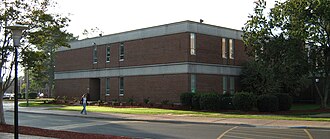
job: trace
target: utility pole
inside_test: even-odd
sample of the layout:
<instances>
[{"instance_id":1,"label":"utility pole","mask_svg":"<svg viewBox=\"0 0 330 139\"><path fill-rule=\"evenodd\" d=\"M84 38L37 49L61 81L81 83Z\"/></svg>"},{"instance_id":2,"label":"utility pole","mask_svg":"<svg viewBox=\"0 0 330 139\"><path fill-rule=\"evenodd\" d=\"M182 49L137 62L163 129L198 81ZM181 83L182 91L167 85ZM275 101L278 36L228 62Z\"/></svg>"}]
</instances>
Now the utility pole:
<instances>
[{"instance_id":1,"label":"utility pole","mask_svg":"<svg viewBox=\"0 0 330 139\"><path fill-rule=\"evenodd\" d=\"M28 95L29 85L29 74L27 69L25 69L25 83L26 81L25 94L26 102L27 106L26 104L27 108L29 105Z\"/></svg>"}]
</instances>

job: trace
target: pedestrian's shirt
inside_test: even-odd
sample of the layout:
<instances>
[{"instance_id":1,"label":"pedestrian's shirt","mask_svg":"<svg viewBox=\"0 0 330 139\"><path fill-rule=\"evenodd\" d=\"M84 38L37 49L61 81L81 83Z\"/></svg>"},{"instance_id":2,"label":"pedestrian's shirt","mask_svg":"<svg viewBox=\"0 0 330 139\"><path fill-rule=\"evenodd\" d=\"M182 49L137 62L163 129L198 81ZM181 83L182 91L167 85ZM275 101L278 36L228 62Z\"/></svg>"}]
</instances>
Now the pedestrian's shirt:
<instances>
[{"instance_id":1,"label":"pedestrian's shirt","mask_svg":"<svg viewBox=\"0 0 330 139\"><path fill-rule=\"evenodd\" d=\"M85 104L86 104L87 98L85 97L82 98L82 103Z\"/></svg>"}]
</instances>

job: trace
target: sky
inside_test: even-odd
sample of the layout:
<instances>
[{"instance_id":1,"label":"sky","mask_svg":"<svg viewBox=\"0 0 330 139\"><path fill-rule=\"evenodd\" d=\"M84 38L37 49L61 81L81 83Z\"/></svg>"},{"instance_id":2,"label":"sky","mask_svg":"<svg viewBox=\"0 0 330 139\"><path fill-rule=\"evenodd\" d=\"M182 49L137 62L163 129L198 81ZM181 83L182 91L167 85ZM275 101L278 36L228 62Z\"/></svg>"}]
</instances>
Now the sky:
<instances>
[{"instance_id":1,"label":"sky","mask_svg":"<svg viewBox=\"0 0 330 139\"><path fill-rule=\"evenodd\" d=\"M92 28L99 28L99 30L94 35L94 36L102 32L103 35L116 33L154 26L188 20L199 22L200 18L204 20L204 23L219 26L240 30L248 19L248 15L253 13L254 3L255 0L53 0L58 3L54 10L54 11L70 18L71 22L69 23L68 32L72 33L76 36L79 35L79 39L87 38L81 34L85 29L89 30ZM268 5L274 5L275 0L266 0Z\"/></svg>"}]
</instances>

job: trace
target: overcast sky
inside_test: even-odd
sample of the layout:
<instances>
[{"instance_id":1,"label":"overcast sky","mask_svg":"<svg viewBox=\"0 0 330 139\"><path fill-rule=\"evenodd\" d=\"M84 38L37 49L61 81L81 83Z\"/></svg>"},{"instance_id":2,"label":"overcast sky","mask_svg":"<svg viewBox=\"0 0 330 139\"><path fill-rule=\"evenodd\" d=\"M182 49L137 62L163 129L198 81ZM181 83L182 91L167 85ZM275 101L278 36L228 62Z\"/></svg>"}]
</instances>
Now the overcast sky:
<instances>
[{"instance_id":1,"label":"overcast sky","mask_svg":"<svg viewBox=\"0 0 330 139\"><path fill-rule=\"evenodd\" d=\"M72 20L67 30L75 35L80 35L79 39L83 39L82 33L84 29L89 29L97 27L102 31L104 35L122 32L137 29L176 22L188 20L199 22L199 19L203 19L205 23L220 26L236 29L241 29L248 18L248 15L253 12L254 4L254 0L53 0L59 3L57 4L55 11L67 16ZM276 0L267 0L267 5L273 6Z\"/></svg>"}]
</instances>

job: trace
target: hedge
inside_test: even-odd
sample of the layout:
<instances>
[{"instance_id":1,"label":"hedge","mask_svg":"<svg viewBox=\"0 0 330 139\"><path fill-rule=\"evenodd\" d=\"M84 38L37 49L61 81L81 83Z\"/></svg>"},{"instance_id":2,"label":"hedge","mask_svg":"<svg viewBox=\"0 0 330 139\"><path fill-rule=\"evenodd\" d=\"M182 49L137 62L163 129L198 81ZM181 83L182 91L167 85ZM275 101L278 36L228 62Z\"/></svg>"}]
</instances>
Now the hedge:
<instances>
[{"instance_id":1,"label":"hedge","mask_svg":"<svg viewBox=\"0 0 330 139\"><path fill-rule=\"evenodd\" d=\"M285 111L290 110L292 103L292 98L289 94L283 93L274 93L276 94L272 94L274 95L278 98L279 102L279 110L281 111Z\"/></svg>"},{"instance_id":2,"label":"hedge","mask_svg":"<svg viewBox=\"0 0 330 139\"><path fill-rule=\"evenodd\" d=\"M219 98L218 100L218 95L215 93L203 93L205 94L201 94L200 99L200 108L204 110L216 110L219 102L218 103Z\"/></svg>"},{"instance_id":3,"label":"hedge","mask_svg":"<svg viewBox=\"0 0 330 139\"><path fill-rule=\"evenodd\" d=\"M232 97L233 97L232 95L228 93L229 94L223 94L219 95L219 101L220 109L229 110L234 109L234 107L232 101Z\"/></svg>"},{"instance_id":4,"label":"hedge","mask_svg":"<svg viewBox=\"0 0 330 139\"><path fill-rule=\"evenodd\" d=\"M200 104L200 100L201 94L199 93L195 93L192 98L191 103L192 101L192 107L193 109L197 109L197 110L201 109Z\"/></svg>"},{"instance_id":5,"label":"hedge","mask_svg":"<svg viewBox=\"0 0 330 139\"><path fill-rule=\"evenodd\" d=\"M192 98L194 95L194 93L182 93L180 96L180 100L181 104L185 106L192 107Z\"/></svg>"},{"instance_id":6,"label":"hedge","mask_svg":"<svg viewBox=\"0 0 330 139\"><path fill-rule=\"evenodd\" d=\"M258 95L257 102L257 107L260 112L274 112L278 111L279 105L279 99L274 95L268 94L264 94L259 96Z\"/></svg>"},{"instance_id":7,"label":"hedge","mask_svg":"<svg viewBox=\"0 0 330 139\"><path fill-rule=\"evenodd\" d=\"M251 93L245 92L237 92L239 93L235 93L232 100L233 104L235 108L241 111L249 111L253 109L251 108L253 108L256 97Z\"/></svg>"}]
</instances>

